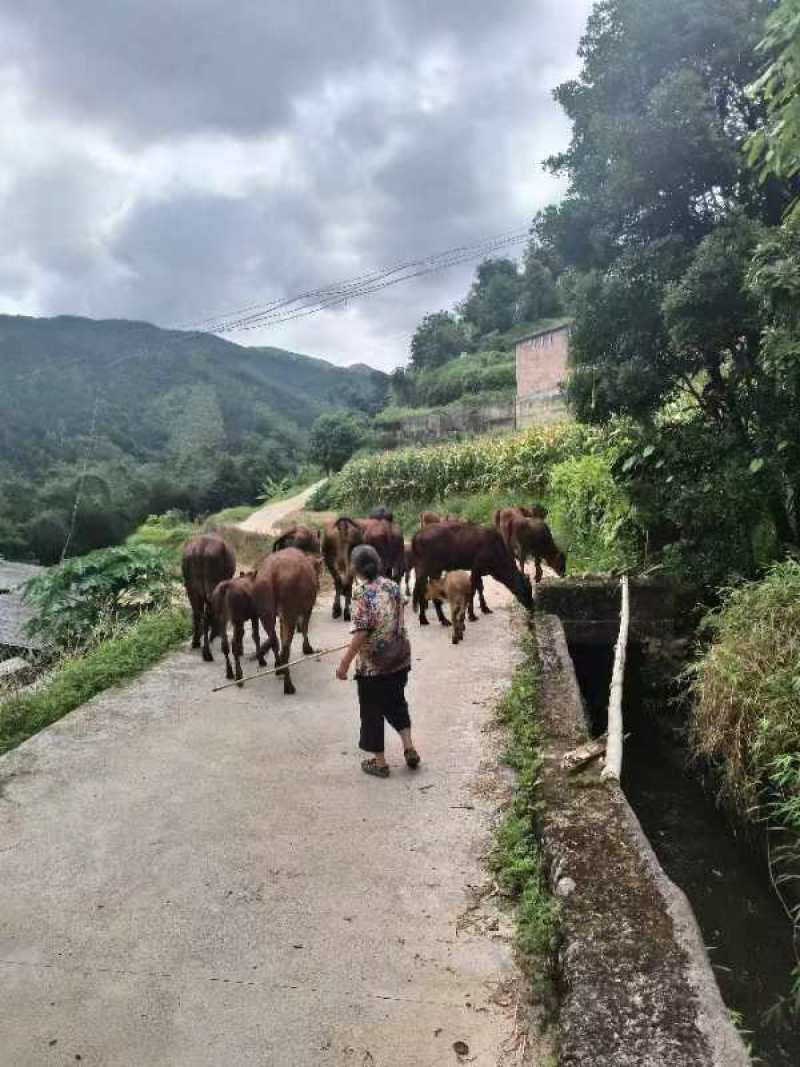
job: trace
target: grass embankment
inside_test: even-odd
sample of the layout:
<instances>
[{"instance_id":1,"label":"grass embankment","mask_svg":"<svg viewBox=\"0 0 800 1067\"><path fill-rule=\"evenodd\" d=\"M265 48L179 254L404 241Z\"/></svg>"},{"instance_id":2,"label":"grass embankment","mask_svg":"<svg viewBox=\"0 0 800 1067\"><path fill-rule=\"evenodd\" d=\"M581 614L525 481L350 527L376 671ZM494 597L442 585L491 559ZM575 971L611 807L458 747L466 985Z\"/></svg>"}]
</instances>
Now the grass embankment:
<instances>
[{"instance_id":1,"label":"grass embankment","mask_svg":"<svg viewBox=\"0 0 800 1067\"><path fill-rule=\"evenodd\" d=\"M745 583L727 592L719 609L706 617L705 625L713 635L712 643L691 670L694 695L690 736L695 754L715 767L720 800L744 819L766 821L769 826L769 862L774 883L792 924L791 934L798 963L789 1000L792 1012L800 1014L800 757L800 562L792 560L774 566L761 581Z\"/></svg>"},{"instance_id":2,"label":"grass embankment","mask_svg":"<svg viewBox=\"0 0 800 1067\"><path fill-rule=\"evenodd\" d=\"M552 974L559 934L559 904L550 892L543 859L535 830L537 787L542 760L538 708L540 682L535 641L532 635L523 638L524 661L515 671L510 688L498 705L498 717L508 728L509 740L505 760L517 773L512 803L496 831L496 842L489 859L489 865L500 887L517 900L515 945L531 978L546 984Z\"/></svg>"},{"instance_id":3,"label":"grass embankment","mask_svg":"<svg viewBox=\"0 0 800 1067\"><path fill-rule=\"evenodd\" d=\"M104 641L81 656L66 658L35 691L14 696L0 704L0 753L8 751L107 688L132 678L158 661L165 652L184 641L192 631L187 611L181 607L161 612L143 615L120 635Z\"/></svg>"},{"instance_id":4,"label":"grass embankment","mask_svg":"<svg viewBox=\"0 0 800 1067\"><path fill-rule=\"evenodd\" d=\"M407 534L417 527L420 510L454 513L475 521L491 524L495 509L510 504L544 502L555 537L568 552L570 572L631 566L639 561L642 536L637 524L635 510L611 472L620 451L620 440L611 432L567 422L559 424L533 427L518 433L500 436L484 436L453 443L411 448L359 457L347 464L312 500L311 506L364 514L379 501L392 507Z\"/></svg>"}]
</instances>

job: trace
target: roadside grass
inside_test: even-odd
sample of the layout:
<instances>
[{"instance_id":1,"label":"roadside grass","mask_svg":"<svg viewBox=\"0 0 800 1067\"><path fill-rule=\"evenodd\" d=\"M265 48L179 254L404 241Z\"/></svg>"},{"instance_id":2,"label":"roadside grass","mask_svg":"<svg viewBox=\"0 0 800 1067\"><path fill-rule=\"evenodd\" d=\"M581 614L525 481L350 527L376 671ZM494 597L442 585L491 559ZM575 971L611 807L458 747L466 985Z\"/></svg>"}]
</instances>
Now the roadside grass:
<instances>
[{"instance_id":1,"label":"roadside grass","mask_svg":"<svg viewBox=\"0 0 800 1067\"><path fill-rule=\"evenodd\" d=\"M256 505L244 504L225 508L208 516L204 521L203 526L213 526L232 523L237 523L245 520L252 514L259 509L260 505Z\"/></svg>"},{"instance_id":2,"label":"roadside grass","mask_svg":"<svg viewBox=\"0 0 800 1067\"><path fill-rule=\"evenodd\" d=\"M489 856L488 864L500 888L517 900L515 943L529 977L543 988L547 988L552 978L559 936L560 906L550 891L542 852L536 835L537 789L542 761L540 727L537 714L540 695L540 679L534 635L527 633L522 642L524 660L514 673L510 687L497 706L498 719L508 728L509 739L504 761L516 771L514 795L508 810L496 830L494 846Z\"/></svg>"},{"instance_id":3,"label":"roadside grass","mask_svg":"<svg viewBox=\"0 0 800 1067\"><path fill-rule=\"evenodd\" d=\"M143 615L129 627L80 656L65 658L41 684L32 691L12 696L0 704L0 754L10 750L102 691L134 677L157 662L167 651L184 641L192 633L189 617L185 608L175 608Z\"/></svg>"}]
</instances>

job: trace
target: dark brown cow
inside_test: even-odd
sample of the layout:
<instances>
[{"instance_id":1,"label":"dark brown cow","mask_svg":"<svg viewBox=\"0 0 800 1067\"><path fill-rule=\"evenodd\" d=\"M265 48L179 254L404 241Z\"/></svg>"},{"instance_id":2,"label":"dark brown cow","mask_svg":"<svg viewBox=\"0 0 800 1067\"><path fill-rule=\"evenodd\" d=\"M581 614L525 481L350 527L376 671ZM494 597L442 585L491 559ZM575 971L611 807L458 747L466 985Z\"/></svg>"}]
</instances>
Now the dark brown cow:
<instances>
[{"instance_id":1,"label":"dark brown cow","mask_svg":"<svg viewBox=\"0 0 800 1067\"><path fill-rule=\"evenodd\" d=\"M241 572L238 577L220 582L216 587L212 595L212 608L215 621L221 637L221 649L226 659L226 678L239 680L242 678L241 659L243 655L243 640L245 623L250 622L259 666L266 667L266 661L260 647L258 618L253 597L253 583L256 576L256 571ZM233 641L231 646L228 640L228 625L233 626ZM235 665L235 673L231 666L229 654L232 648Z\"/></svg>"},{"instance_id":2,"label":"dark brown cow","mask_svg":"<svg viewBox=\"0 0 800 1067\"><path fill-rule=\"evenodd\" d=\"M307 525L299 524L289 528L274 541L272 548L273 552L289 547L294 547L313 555L320 555L320 539L318 533Z\"/></svg>"},{"instance_id":3,"label":"dark brown cow","mask_svg":"<svg viewBox=\"0 0 800 1067\"><path fill-rule=\"evenodd\" d=\"M219 582L232 578L236 568L234 552L218 534L200 534L189 539L184 546L181 566L185 589L191 606L193 621L192 649L200 647L202 637L202 656L205 661L213 661L210 645L218 630L211 603L212 595Z\"/></svg>"},{"instance_id":4,"label":"dark brown cow","mask_svg":"<svg viewBox=\"0 0 800 1067\"><path fill-rule=\"evenodd\" d=\"M566 572L566 555L554 542L549 526L540 519L515 516L511 524L510 548L520 563L523 574L526 560L532 556L535 563L535 581L540 583L542 576L541 562L542 558L562 578Z\"/></svg>"},{"instance_id":5,"label":"dark brown cow","mask_svg":"<svg viewBox=\"0 0 800 1067\"><path fill-rule=\"evenodd\" d=\"M511 546L512 525L515 518L520 517L545 520L547 513L547 509L540 505L534 505L530 508L522 506L509 506L496 511L494 517L495 526L499 530L507 545Z\"/></svg>"},{"instance_id":6,"label":"dark brown cow","mask_svg":"<svg viewBox=\"0 0 800 1067\"><path fill-rule=\"evenodd\" d=\"M432 525L444 522L461 521L458 515L448 513L443 516L431 511L425 511L420 514L420 524L421 528Z\"/></svg>"},{"instance_id":7,"label":"dark brown cow","mask_svg":"<svg viewBox=\"0 0 800 1067\"><path fill-rule=\"evenodd\" d=\"M339 618L342 614L341 598L344 597L344 620L349 621L351 617L350 607L352 593L353 575L350 565L350 558L353 548L362 543L363 537L361 527L351 518L343 516L328 524L323 531L322 550L325 565L333 579L335 592L332 610L332 618Z\"/></svg>"},{"instance_id":8,"label":"dark brown cow","mask_svg":"<svg viewBox=\"0 0 800 1067\"><path fill-rule=\"evenodd\" d=\"M318 595L320 562L297 548L289 547L272 554L259 566L252 588L252 596L257 614L267 634L267 640L259 651L263 654L264 648L272 648L278 666L286 665L290 658L292 642L296 628L303 634L303 654L310 654L314 652L308 637L308 629L313 608ZM276 672L284 678L284 694L295 694L289 668ZM276 631L276 620L280 618L280 645Z\"/></svg>"},{"instance_id":9,"label":"dark brown cow","mask_svg":"<svg viewBox=\"0 0 800 1067\"><path fill-rule=\"evenodd\" d=\"M405 547L401 527L390 520L379 518L368 518L355 520L362 532L363 543L373 547L377 552L381 560L383 574L399 582L405 569L404 551Z\"/></svg>"},{"instance_id":10,"label":"dark brown cow","mask_svg":"<svg viewBox=\"0 0 800 1067\"><path fill-rule=\"evenodd\" d=\"M497 530L468 523L451 522L429 525L415 534L412 543L415 565L414 607L419 609L420 625L427 625L425 593L428 579L437 578L445 571L464 569L471 573L473 594L477 588L482 575L490 575L505 585L529 611L533 605L530 581L518 571L510 551ZM439 605L435 603L437 615L443 624L448 625Z\"/></svg>"}]
</instances>

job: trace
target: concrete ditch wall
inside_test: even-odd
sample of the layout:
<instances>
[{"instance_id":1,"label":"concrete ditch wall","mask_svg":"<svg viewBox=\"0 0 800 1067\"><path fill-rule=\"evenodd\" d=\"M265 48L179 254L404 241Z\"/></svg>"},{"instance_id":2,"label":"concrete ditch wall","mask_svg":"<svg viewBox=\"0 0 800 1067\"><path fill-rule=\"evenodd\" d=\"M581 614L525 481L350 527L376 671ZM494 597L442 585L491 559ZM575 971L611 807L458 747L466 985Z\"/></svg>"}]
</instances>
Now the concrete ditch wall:
<instances>
[{"instance_id":1,"label":"concrete ditch wall","mask_svg":"<svg viewBox=\"0 0 800 1067\"><path fill-rule=\"evenodd\" d=\"M550 866L552 888L563 904L563 937L559 960L561 990L559 1063L564 1067L743 1067L751 1061L723 1003L693 912L683 892L665 875L618 783L601 781L598 766L571 777L561 769L561 756L587 737L580 694L562 624L555 615L537 615L535 625L542 675L541 703L545 738L541 790L543 799L542 844Z\"/></svg>"}]
</instances>

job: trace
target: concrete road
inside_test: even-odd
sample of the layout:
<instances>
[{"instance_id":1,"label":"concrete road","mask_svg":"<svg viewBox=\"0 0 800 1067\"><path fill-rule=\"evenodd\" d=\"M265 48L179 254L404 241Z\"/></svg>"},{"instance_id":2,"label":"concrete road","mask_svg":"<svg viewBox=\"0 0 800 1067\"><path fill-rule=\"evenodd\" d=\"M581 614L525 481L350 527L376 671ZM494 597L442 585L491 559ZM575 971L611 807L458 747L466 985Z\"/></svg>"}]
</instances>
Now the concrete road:
<instances>
[{"instance_id":1,"label":"concrete road","mask_svg":"<svg viewBox=\"0 0 800 1067\"><path fill-rule=\"evenodd\" d=\"M292 497L269 504L254 512L239 524L240 528L246 531L268 535L276 534L275 524L286 516L303 509L308 500L323 481L314 484Z\"/></svg>"},{"instance_id":2,"label":"concrete road","mask_svg":"<svg viewBox=\"0 0 800 1067\"><path fill-rule=\"evenodd\" d=\"M276 678L212 695L209 689L223 680L223 663L203 664L196 652L179 651L131 685L103 694L0 760L0 1063L9 1067L257 1067L429 1067L466 1061L479 1067L522 1063L522 1046L515 1038L515 1009L521 984L509 950L510 917L475 889L487 882L480 860L508 780L497 768L498 731L485 730L496 694L506 686L515 656L507 607L469 627L465 642L454 648L438 624L421 631L412 623L414 654L410 701L423 766L415 774L405 769L397 736L386 737L393 774L383 782L360 771L355 686L333 678L335 656L311 662L294 673L298 695L286 698ZM317 648L342 643L347 627L330 619L328 604L319 606L310 633ZM528 1037L524 1063L537 1063L536 1038ZM452 1046L462 1040L470 1050L460 1061Z\"/></svg>"}]
</instances>

